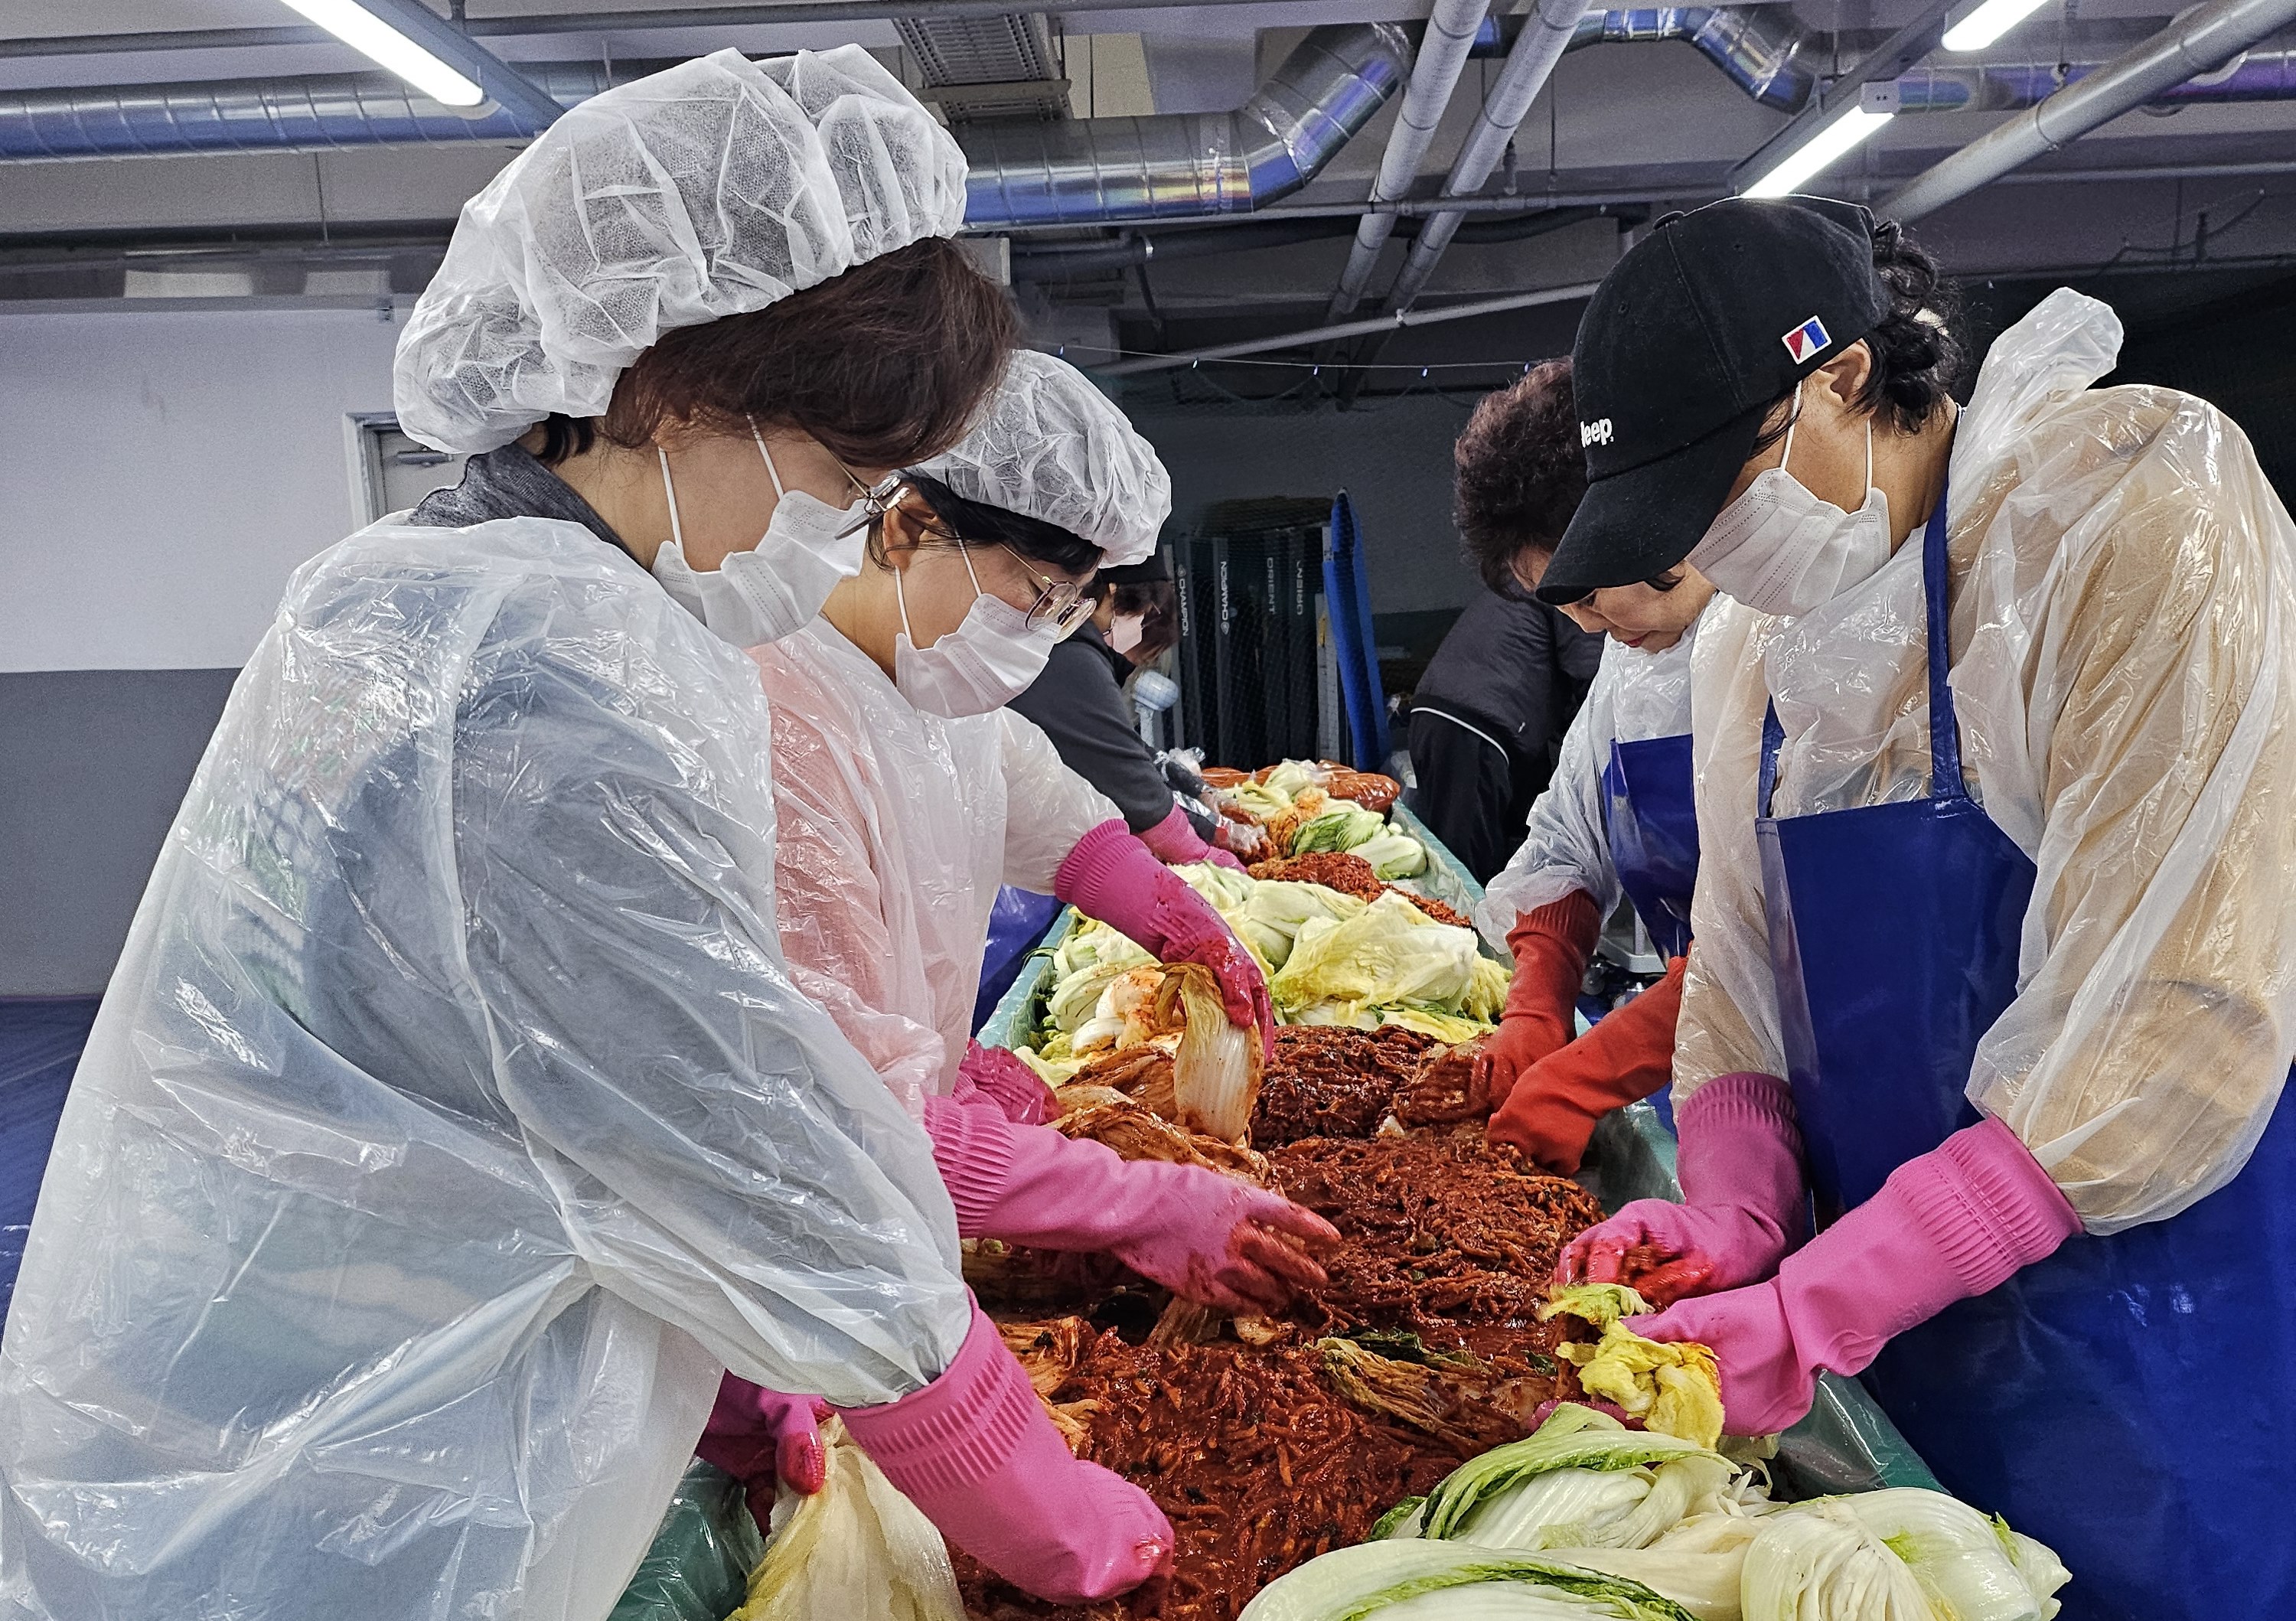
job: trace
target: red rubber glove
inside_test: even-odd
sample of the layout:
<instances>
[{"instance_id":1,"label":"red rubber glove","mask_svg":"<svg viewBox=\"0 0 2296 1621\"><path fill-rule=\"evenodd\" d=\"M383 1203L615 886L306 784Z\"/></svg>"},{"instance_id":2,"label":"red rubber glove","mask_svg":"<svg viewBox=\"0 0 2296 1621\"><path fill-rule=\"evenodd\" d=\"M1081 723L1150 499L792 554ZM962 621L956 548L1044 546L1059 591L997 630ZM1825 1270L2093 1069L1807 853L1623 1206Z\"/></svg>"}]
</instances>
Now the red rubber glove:
<instances>
[{"instance_id":1,"label":"red rubber glove","mask_svg":"<svg viewBox=\"0 0 2296 1621\"><path fill-rule=\"evenodd\" d=\"M822 1489L825 1475L825 1455L817 1424L830 1415L831 1407L818 1397L785 1395L768 1390L728 1372L724 1376L717 1402L696 1453L699 1456L742 1481L749 1505L761 1529L767 1524L778 1479L800 1494L812 1494Z\"/></svg>"},{"instance_id":2,"label":"red rubber glove","mask_svg":"<svg viewBox=\"0 0 2296 1621\"><path fill-rule=\"evenodd\" d=\"M1243 864L1232 855L1204 841L1184 810L1177 803L1164 820L1136 835L1160 860L1168 865L1210 862L1243 872Z\"/></svg>"},{"instance_id":3,"label":"red rubber glove","mask_svg":"<svg viewBox=\"0 0 2296 1621\"><path fill-rule=\"evenodd\" d=\"M1323 1269L1291 1238L1317 1244L1335 1242L1340 1234L1321 1218L1282 1198L1202 1167L1124 1160L1102 1143L1066 1138L1048 1126L1015 1125L985 1106L928 1098L925 1122L939 1169L953 1199L960 1237L991 1237L1047 1249L1105 1251L1172 1291L1232 1314L1265 1316L1283 1310L1298 1290L1326 1281Z\"/></svg>"},{"instance_id":4,"label":"red rubber glove","mask_svg":"<svg viewBox=\"0 0 2296 1621\"><path fill-rule=\"evenodd\" d=\"M1556 901L1520 916L1507 940L1516 965L1498 1028L1482 1039L1475 1062L1472 1088L1488 1110L1504 1102L1529 1067L1569 1044L1575 1030L1575 1004L1599 930L1600 920L1593 897L1581 889Z\"/></svg>"},{"instance_id":5,"label":"red rubber glove","mask_svg":"<svg viewBox=\"0 0 2296 1621\"><path fill-rule=\"evenodd\" d=\"M1652 1340L1702 1342L1717 1354L1728 1433L1767 1436L1787 1429L1809 1411L1819 1370L1850 1377L1867 1367L1888 1340L1960 1300L1988 1292L2022 1267L2046 1258L2081 1226L2062 1192L2009 1128L1989 1117L1895 1169L1876 1194L1789 1257L1767 1282L1682 1302L1654 1316L1634 1319L1635 1330Z\"/></svg>"},{"instance_id":6,"label":"red rubber glove","mask_svg":"<svg viewBox=\"0 0 2296 1621\"><path fill-rule=\"evenodd\" d=\"M1040 1125L1057 1118L1061 1109L1052 1088L1024 1061L1008 1049L983 1046L976 1041L970 1041L950 1097L957 1102L979 1101L994 1105L1006 1118L1021 1124Z\"/></svg>"},{"instance_id":7,"label":"red rubber glove","mask_svg":"<svg viewBox=\"0 0 2296 1621\"><path fill-rule=\"evenodd\" d=\"M1260 1029L1266 1060L1273 1061L1275 1018L1264 979L1255 962L1211 905L1157 860L1119 819L1111 819L1088 831L1061 864L1054 877L1055 896L1119 930L1163 962L1195 962L1213 970L1230 1019L1238 1027Z\"/></svg>"},{"instance_id":8,"label":"red rubber glove","mask_svg":"<svg viewBox=\"0 0 2296 1621\"><path fill-rule=\"evenodd\" d=\"M1555 1268L1558 1281L1619 1281L1618 1263L1628 1249L1647 1248L1685 1265L1677 1292L1726 1290L1767 1278L1807 1231L1807 1201L1800 1165L1801 1142L1789 1088L1780 1077L1744 1071L1710 1080L1677 1109L1678 1174L1685 1201L1635 1200L1566 1246Z\"/></svg>"},{"instance_id":9,"label":"red rubber glove","mask_svg":"<svg viewBox=\"0 0 2296 1621\"><path fill-rule=\"evenodd\" d=\"M849 1431L890 1481L952 1542L1007 1581L1040 1599L1062 1604L1090 1603L1122 1593L1168 1569L1175 1539L1169 1522L1143 1491L1103 1467L1071 1457L1014 1355L976 1304L971 1330L950 1368L924 1389L884 1406L840 1410Z\"/></svg>"},{"instance_id":10,"label":"red rubber glove","mask_svg":"<svg viewBox=\"0 0 2296 1621\"><path fill-rule=\"evenodd\" d=\"M1514 1145L1548 1171L1569 1176L1578 1170L1596 1121L1606 1112L1652 1095L1670 1083L1675 1036L1686 958L1671 961L1664 978L1602 1019L1586 1034L1523 1070L1487 1126L1488 1139Z\"/></svg>"}]
</instances>

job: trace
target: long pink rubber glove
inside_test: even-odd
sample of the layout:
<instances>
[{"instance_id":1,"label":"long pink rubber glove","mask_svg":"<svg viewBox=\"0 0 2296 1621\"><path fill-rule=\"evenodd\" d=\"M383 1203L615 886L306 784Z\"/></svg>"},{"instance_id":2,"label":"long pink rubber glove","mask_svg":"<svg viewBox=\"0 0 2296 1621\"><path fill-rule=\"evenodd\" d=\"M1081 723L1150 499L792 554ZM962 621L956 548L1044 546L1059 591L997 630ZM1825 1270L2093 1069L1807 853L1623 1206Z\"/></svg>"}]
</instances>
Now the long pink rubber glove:
<instances>
[{"instance_id":1,"label":"long pink rubber glove","mask_svg":"<svg viewBox=\"0 0 2296 1621\"><path fill-rule=\"evenodd\" d=\"M1024 1125L1046 1124L1057 1116L1060 1106L1051 1088L1028 1064L1006 1048L985 1047L976 1041L969 1041L967 1051L959 1066L957 1082L950 1096L958 1102L977 1101L995 1105L1006 1118Z\"/></svg>"},{"instance_id":2,"label":"long pink rubber glove","mask_svg":"<svg viewBox=\"0 0 2296 1621\"><path fill-rule=\"evenodd\" d=\"M1175 1539L1171 1525L1145 1494L1110 1470L1070 1456L1019 1363L976 1304L971 1331L949 1368L926 1388L884 1406L841 1410L849 1432L892 1483L952 1542L1001 1576L1038 1598L1059 1603L1087 1603L1127 1592L1168 1568Z\"/></svg>"},{"instance_id":3,"label":"long pink rubber glove","mask_svg":"<svg viewBox=\"0 0 2296 1621\"><path fill-rule=\"evenodd\" d=\"M777 1479L803 1495L818 1492L824 1484L826 1460L817 1425L831 1413L829 1404L816 1397L788 1396L766 1389L729 1372L724 1376L717 1403L696 1452L699 1456L739 1478L745 1486L750 1507L762 1528L771 1510Z\"/></svg>"},{"instance_id":4,"label":"long pink rubber glove","mask_svg":"<svg viewBox=\"0 0 2296 1621\"><path fill-rule=\"evenodd\" d=\"M1111 819L1086 832L1058 868L1054 880L1055 896L1119 930L1163 962L1195 962L1210 968L1218 978L1229 1018L1239 1027L1260 1029L1266 1058L1273 1060L1275 1020L1265 981L1250 955L1209 903L1158 860L1120 819Z\"/></svg>"},{"instance_id":5,"label":"long pink rubber glove","mask_svg":"<svg viewBox=\"0 0 2296 1621\"><path fill-rule=\"evenodd\" d=\"M2022 1267L2046 1258L2081 1226L2062 1192L2009 1128L1989 1118L1897 1167L1877 1193L1788 1258L1767 1282L1683 1302L1631 1325L1652 1340L1702 1342L1717 1354L1728 1433L1764 1436L1785 1429L1808 1412L1818 1370L1852 1376L1867 1367L1888 1340L1957 1301L1990 1291Z\"/></svg>"},{"instance_id":6,"label":"long pink rubber glove","mask_svg":"<svg viewBox=\"0 0 2296 1621\"><path fill-rule=\"evenodd\" d=\"M1732 1289L1767 1278L1807 1231L1806 1195L1800 1163L1801 1142L1789 1087L1777 1077L1744 1071L1715 1078L1699 1090L1677 1111L1680 1145L1677 1171L1685 1200L1637 1199L1571 1241L1560 1257L1555 1276L1564 1282L1619 1281L1618 1260L1628 1248L1651 1244L1670 1256L1667 1291L1677 1297Z\"/></svg>"},{"instance_id":7,"label":"long pink rubber glove","mask_svg":"<svg viewBox=\"0 0 2296 1621\"><path fill-rule=\"evenodd\" d=\"M1176 803L1168 817L1141 832L1136 836L1159 860L1168 865L1211 862L1242 872L1245 865L1232 854L1210 845L1197 832L1184 809Z\"/></svg>"},{"instance_id":8,"label":"long pink rubber glove","mask_svg":"<svg viewBox=\"0 0 2296 1621\"><path fill-rule=\"evenodd\" d=\"M1202 1167L1124 1160L1102 1143L1068 1139L1047 1126L1017 1125L987 1106L933 1098L926 1101L926 1120L939 1170L953 1199L960 1237L989 1237L1048 1249L1103 1251L1178 1294L1231 1314L1267 1315L1283 1309L1296 1290L1325 1282L1324 1269L1283 1235L1316 1243L1335 1242L1340 1235L1323 1219L1283 1199Z\"/></svg>"}]
</instances>

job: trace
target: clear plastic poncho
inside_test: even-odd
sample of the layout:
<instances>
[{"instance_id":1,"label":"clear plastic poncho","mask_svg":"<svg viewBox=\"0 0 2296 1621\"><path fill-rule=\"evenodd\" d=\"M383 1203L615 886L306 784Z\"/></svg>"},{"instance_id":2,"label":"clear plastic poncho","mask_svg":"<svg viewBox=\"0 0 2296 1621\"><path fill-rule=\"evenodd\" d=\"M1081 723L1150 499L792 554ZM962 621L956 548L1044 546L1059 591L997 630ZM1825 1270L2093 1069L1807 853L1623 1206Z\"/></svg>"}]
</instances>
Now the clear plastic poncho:
<instances>
[{"instance_id":1,"label":"clear plastic poncho","mask_svg":"<svg viewBox=\"0 0 2296 1621\"><path fill-rule=\"evenodd\" d=\"M0 1612L13 1617L597 1621L643 1555L728 1368L769 1387L875 1404L916 1391L947 1367L969 1328L952 1212L923 1134L784 971L775 935L767 707L751 669L627 559L575 524L525 517L455 529L374 526L305 564L241 678L161 854L69 1098L0 1352Z\"/></svg>"},{"instance_id":2,"label":"clear plastic poncho","mask_svg":"<svg viewBox=\"0 0 2296 1621\"><path fill-rule=\"evenodd\" d=\"M779 894L781 940L797 985L822 1004L907 1107L921 1112L925 1095L947 1095L970 1037L990 911L1000 883L1048 894L1057 868L1086 831L1122 813L1062 762L1043 731L1010 709L953 720L918 711L872 659L819 618L800 633L753 651L774 715L775 789L781 827Z\"/></svg>"},{"instance_id":3,"label":"clear plastic poncho","mask_svg":"<svg viewBox=\"0 0 2296 1621\"><path fill-rule=\"evenodd\" d=\"M760 309L890 250L959 228L964 209L966 165L959 147L910 92L858 45L750 62L729 48L611 88L568 111L464 206L442 266L412 311L398 350L394 390L400 425L415 438L449 451L476 453L503 445L554 412L584 419L604 414L622 370L666 332Z\"/></svg>"},{"instance_id":4,"label":"clear plastic poncho","mask_svg":"<svg viewBox=\"0 0 2296 1621\"><path fill-rule=\"evenodd\" d=\"M1171 509L1170 478L1153 448L1086 375L1059 358L1025 348L1014 351L1005 374L980 419L957 446L913 470L940 479L960 497L1056 524L1102 549L1103 568L1133 565L1153 556L1160 529Z\"/></svg>"},{"instance_id":5,"label":"clear plastic poncho","mask_svg":"<svg viewBox=\"0 0 2296 1621\"><path fill-rule=\"evenodd\" d=\"M1647 654L1609 638L1585 700L1562 739L1553 776L1529 812L1527 837L1501 872L1493 878L1475 914L1478 928L1495 951L1508 954L1507 937L1521 915L1584 889L1594 900L1600 916L1610 916L1623 893L1611 855L1604 810L1603 778L1613 741L1629 742L1687 733L1691 728L1691 664L1699 628L1711 613L1710 604L1670 648Z\"/></svg>"},{"instance_id":6,"label":"clear plastic poncho","mask_svg":"<svg viewBox=\"0 0 2296 1621\"><path fill-rule=\"evenodd\" d=\"M2038 866L2022 937L2018 997L1980 1043L1967 1090L1972 1103L2010 1126L2060 1185L2090 1232L2107 1233L2177 1214L2238 1174L2277 1102L2296 1049L2296 617L2291 522L2238 428L2206 402L2163 388L2090 388L2114 365L2121 326L2106 305L2061 289L1996 341L1957 428L1950 464L1951 669L1967 772L1989 815ZM1676 1060L1677 1103L1710 1077L1740 1069L1784 1074L1754 829L1755 781L1765 699L1773 694L1785 734L1775 811L1790 816L1923 797L1929 768L1919 537L1866 581L1811 614L1774 621L1731 602L1710 612L1693 664L1701 867Z\"/></svg>"}]
</instances>

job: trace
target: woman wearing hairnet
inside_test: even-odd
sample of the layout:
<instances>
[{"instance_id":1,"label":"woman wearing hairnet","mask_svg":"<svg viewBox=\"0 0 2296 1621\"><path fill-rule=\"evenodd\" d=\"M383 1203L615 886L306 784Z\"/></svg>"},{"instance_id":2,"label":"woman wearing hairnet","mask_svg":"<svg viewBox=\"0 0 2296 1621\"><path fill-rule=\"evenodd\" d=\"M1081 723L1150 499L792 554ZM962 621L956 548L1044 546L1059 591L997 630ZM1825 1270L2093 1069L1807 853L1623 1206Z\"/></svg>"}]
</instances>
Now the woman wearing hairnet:
<instances>
[{"instance_id":1,"label":"woman wearing hairnet","mask_svg":"<svg viewBox=\"0 0 2296 1621\"><path fill-rule=\"evenodd\" d=\"M1698 850L1690 764L1690 666L1699 627L1714 596L1713 585L1687 564L1572 604L1567 611L1581 627L1607 638L1588 696L1563 736L1552 781L1530 807L1524 840L1489 884L1475 921L1489 943L1510 954L1515 969L1500 1027L1481 1043L1472 1079L1479 1104L1494 1111L1487 1133L1562 1175L1576 1174L1601 1116L1663 1088L1670 1070ZM1537 587L1587 487L1569 359L1546 362L1480 403L1456 447L1455 520L1489 586L1519 593ZM1601 926L1624 895L1668 968L1663 978L1573 1039L1578 996Z\"/></svg>"},{"instance_id":2,"label":"woman wearing hairnet","mask_svg":"<svg viewBox=\"0 0 2296 1621\"><path fill-rule=\"evenodd\" d=\"M400 420L422 439L478 454L462 487L351 537L303 566L241 678L155 871L68 1102L0 1354L0 1610L21 1617L603 1617L637 1563L728 1370L839 1404L883 1467L964 1546L1022 1585L1062 1600L1121 1591L1165 1557L1169 1527L1136 1489L1070 1457L959 1280L954 1216L925 1136L826 1016L790 984L775 933L767 708L741 647L796 629L858 560L871 481L954 443L1003 366L1010 313L955 247L964 170L955 144L865 53L848 49L752 64L728 51L612 90L570 111L470 203L398 350ZM1032 1504L1051 1479L1085 1512L1055 1524Z\"/></svg>"},{"instance_id":3,"label":"woman wearing hairnet","mask_svg":"<svg viewBox=\"0 0 2296 1621\"><path fill-rule=\"evenodd\" d=\"M2158 387L2092 388L2114 365L2120 324L2103 304L2061 289L1997 340L1964 410L1946 392L1956 357L1947 291L1925 256L1857 208L1805 199L1722 202L1666 224L1619 263L1588 307L1575 361L1592 485L1541 589L1564 600L1690 560L1729 598L1702 632L1693 669L1701 864L1675 1072L1685 1205L1632 1205L1565 1257L1581 1270L1636 1240L1713 1261L1717 1289L1637 1325L1655 1338L1703 1341L1718 1354L1729 1429L1774 1432L1808 1409L1816 1371L1859 1373L1947 1487L2054 1546L2072 1570L2066 1617L2152 1621L2291 1613L2296 1550L2277 1478L2296 1437L2296 1298L2282 1264L2296 1229L2296 1131L2284 1087L2296 1043L2295 601L2289 520L2240 430L2205 402ZM1824 1229L1800 1246L1807 1187Z\"/></svg>"},{"instance_id":4,"label":"woman wearing hairnet","mask_svg":"<svg viewBox=\"0 0 2296 1621\"><path fill-rule=\"evenodd\" d=\"M1035 678L1057 640L1091 606L1083 585L1103 559L1120 565L1150 553L1169 505L1169 481L1152 449L1088 380L1061 359L1020 351L980 423L955 449L911 470L873 536L863 571L835 587L820 618L800 634L753 651L774 712L781 937L795 983L828 1010L928 1130L964 1237L988 1236L1052 1249L1107 1251L1177 1292L1237 1314L1274 1314L1322 1271L1283 1237L1334 1240L1328 1224L1283 1199L1201 1167L1123 1161L1106 1147L1052 1131L1050 1090L1013 1052L971 1044L968 1031L989 911L1000 881L1054 894L1119 929L1161 960L1201 962L1218 976L1232 1020L1268 1038L1274 1022L1258 967L1216 912L1131 832L1116 806L1062 762L1043 732L1001 704ZM729 1378L702 1453L762 1486L774 1465L800 1490L816 1489L822 1470L811 1404Z\"/></svg>"}]
</instances>

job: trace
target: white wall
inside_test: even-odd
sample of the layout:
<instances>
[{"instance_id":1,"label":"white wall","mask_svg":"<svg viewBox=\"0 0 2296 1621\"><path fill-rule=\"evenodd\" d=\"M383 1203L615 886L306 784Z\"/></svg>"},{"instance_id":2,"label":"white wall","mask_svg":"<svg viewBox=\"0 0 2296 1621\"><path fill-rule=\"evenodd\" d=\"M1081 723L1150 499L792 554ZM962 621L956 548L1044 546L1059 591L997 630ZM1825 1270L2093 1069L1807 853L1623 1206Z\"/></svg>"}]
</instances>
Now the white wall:
<instances>
[{"instance_id":1,"label":"white wall","mask_svg":"<svg viewBox=\"0 0 2296 1621\"><path fill-rule=\"evenodd\" d=\"M399 327L370 311L200 310L0 315L0 670L235 668L244 661L271 616L291 569L354 527L345 424L348 413L390 409L390 358Z\"/></svg>"}]
</instances>

